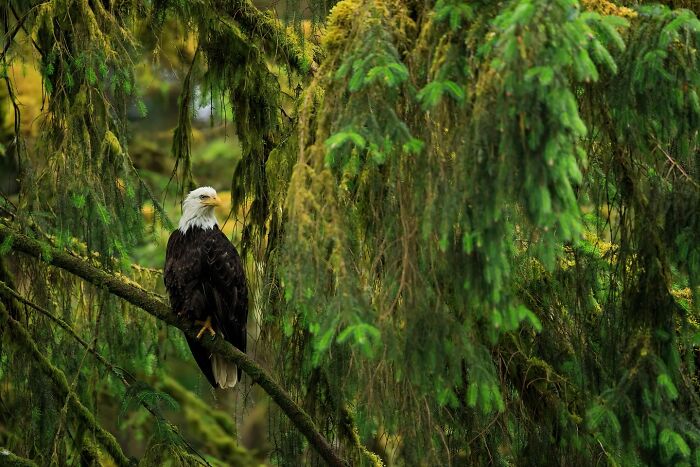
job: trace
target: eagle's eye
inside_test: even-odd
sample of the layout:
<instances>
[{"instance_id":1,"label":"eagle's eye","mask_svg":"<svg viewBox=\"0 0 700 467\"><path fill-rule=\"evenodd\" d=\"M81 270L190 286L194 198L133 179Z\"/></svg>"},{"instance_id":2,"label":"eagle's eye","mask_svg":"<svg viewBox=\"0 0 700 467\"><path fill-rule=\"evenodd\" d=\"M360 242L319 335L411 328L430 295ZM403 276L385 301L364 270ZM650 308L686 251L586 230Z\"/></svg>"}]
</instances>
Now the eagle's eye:
<instances>
[{"instance_id":1,"label":"eagle's eye","mask_svg":"<svg viewBox=\"0 0 700 467\"><path fill-rule=\"evenodd\" d=\"M200 194L199 199L204 200L204 199L208 199L210 197L207 195L201 195Z\"/></svg>"}]
</instances>

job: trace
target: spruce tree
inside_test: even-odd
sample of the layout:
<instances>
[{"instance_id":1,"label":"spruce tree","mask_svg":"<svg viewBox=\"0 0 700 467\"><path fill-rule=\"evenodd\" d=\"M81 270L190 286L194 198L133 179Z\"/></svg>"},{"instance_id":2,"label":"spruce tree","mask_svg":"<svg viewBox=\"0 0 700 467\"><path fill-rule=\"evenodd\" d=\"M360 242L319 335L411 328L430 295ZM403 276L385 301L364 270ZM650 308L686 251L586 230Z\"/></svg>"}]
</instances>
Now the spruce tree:
<instances>
[{"instance_id":1,"label":"spruce tree","mask_svg":"<svg viewBox=\"0 0 700 467\"><path fill-rule=\"evenodd\" d=\"M141 464L253 463L252 455L237 445L234 420L209 407L158 367L164 344L187 356L179 330L192 333L192 325L172 316L162 298L159 271L134 265L134 249L173 224L129 155L129 108L147 114L134 73L156 37L174 27L196 44L183 72L178 121L171 140L174 175L180 195L198 183L193 174L192 119L198 91L231 111L243 157L230 171L233 217L241 213L238 243L244 253L260 332L255 362L217 340L206 345L235 362L272 397L269 433L274 464L436 465L700 465L699 387L696 372L700 278L700 66L700 3L590 0L429 1L361 0L287 2L282 21L243 0L147 1L9 0L0 10L3 27L0 157L19 174L17 195L0 195L0 402L0 441L19 462L98 465L108 457L118 464L131 463L120 445L123 436L100 425L100 411L114 407L135 426L152 422ZM42 75L44 103L37 142L30 145L23 138L16 69L26 53ZM207 443L182 436L195 410L210 420L195 434ZM179 427L166 417L176 405L186 415ZM155 208L153 224L143 223L144 203Z\"/></svg>"}]
</instances>

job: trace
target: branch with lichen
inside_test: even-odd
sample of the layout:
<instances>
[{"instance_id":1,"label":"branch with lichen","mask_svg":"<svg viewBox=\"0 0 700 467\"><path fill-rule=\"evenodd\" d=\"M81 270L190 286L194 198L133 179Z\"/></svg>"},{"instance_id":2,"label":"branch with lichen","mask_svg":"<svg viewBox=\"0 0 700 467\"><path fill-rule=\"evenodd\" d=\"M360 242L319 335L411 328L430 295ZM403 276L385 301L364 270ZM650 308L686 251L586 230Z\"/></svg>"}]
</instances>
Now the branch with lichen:
<instances>
[{"instance_id":1,"label":"branch with lichen","mask_svg":"<svg viewBox=\"0 0 700 467\"><path fill-rule=\"evenodd\" d=\"M64 330L101 364L122 382L124 386L128 388L136 382L136 378L126 370L113 364L96 351L94 346L89 345L70 325L44 308L27 299L0 280L0 297L4 297L10 300L16 300L37 311L51 320ZM252 464L252 459L248 451L236 445L229 436L236 433L235 424L231 421L221 412L212 409L198 399L193 396L186 401L196 404L197 412L209 413L218 423L218 425L229 435L224 442L228 451L235 453L240 464L247 465ZM182 436L175 425L167 421L156 407L147 400L139 398L139 403L161 423L165 425L182 440L183 444L195 454L202 457ZM166 378L171 382L165 386L171 392L176 389L175 399L179 402L183 402L179 396L187 391L171 378Z\"/></svg>"},{"instance_id":2,"label":"branch with lichen","mask_svg":"<svg viewBox=\"0 0 700 467\"><path fill-rule=\"evenodd\" d=\"M67 271L97 286L105 289L111 293L142 309L162 321L183 331L187 337L195 338L197 333L196 326L182 318L178 318L157 295L100 268L97 262L92 263L22 234L7 226L0 224L0 242L9 241L11 250L21 252ZM274 400L295 426L306 438L310 444L330 466L344 466L349 464L337 454L329 442L318 430L310 417L272 377L269 373L247 355L218 336L202 339L201 344L208 350L223 357L230 362L234 363L256 383Z\"/></svg>"},{"instance_id":3,"label":"branch with lichen","mask_svg":"<svg viewBox=\"0 0 700 467\"><path fill-rule=\"evenodd\" d=\"M0 464L10 467L35 467L38 465L31 460L16 455L7 449L3 448L0 448Z\"/></svg>"},{"instance_id":4,"label":"branch with lichen","mask_svg":"<svg viewBox=\"0 0 700 467\"><path fill-rule=\"evenodd\" d=\"M120 446L112 434L107 431L98 424L93 414L79 400L76 394L72 392L64 373L53 365L39 349L35 342L23 325L10 316L4 304L0 301L0 316L7 326L14 339L12 340L29 352L40 365L42 370L52 381L61 396L67 398L71 408L82 422L89 426L91 432L95 434L96 438L114 460L117 465L124 466L132 465L130 459L125 456Z\"/></svg>"},{"instance_id":5,"label":"branch with lichen","mask_svg":"<svg viewBox=\"0 0 700 467\"><path fill-rule=\"evenodd\" d=\"M218 10L225 13L234 19L251 37L260 38L266 46L266 53L273 55L280 54L284 56L292 68L303 75L313 73L317 66L313 57L308 56L295 36L291 35L282 25L280 21L275 18L269 13L260 10L249 0L219 0L214 2Z\"/></svg>"},{"instance_id":6,"label":"branch with lichen","mask_svg":"<svg viewBox=\"0 0 700 467\"><path fill-rule=\"evenodd\" d=\"M70 325L60 318L53 315L52 313L22 296L6 284L0 280L0 297L4 297L10 300L16 300L24 304L37 311L51 320L64 330L86 350L86 353L90 353L106 368L123 383L125 387L129 387L136 382L136 378L127 371L113 364L96 351L95 347L90 345L83 339L79 335ZM180 434L176 426L169 422L163 417L158 408L144 399L140 399L139 403L161 423L165 424L171 431L181 439L184 445L203 460L205 465L210 465L201 456ZM73 394L74 385L72 385L71 392L66 398L66 403L64 410L68 407L70 398ZM245 456L246 452L240 449L240 456ZM196 459L198 463L203 463ZM61 415L65 417L65 413Z\"/></svg>"}]
</instances>

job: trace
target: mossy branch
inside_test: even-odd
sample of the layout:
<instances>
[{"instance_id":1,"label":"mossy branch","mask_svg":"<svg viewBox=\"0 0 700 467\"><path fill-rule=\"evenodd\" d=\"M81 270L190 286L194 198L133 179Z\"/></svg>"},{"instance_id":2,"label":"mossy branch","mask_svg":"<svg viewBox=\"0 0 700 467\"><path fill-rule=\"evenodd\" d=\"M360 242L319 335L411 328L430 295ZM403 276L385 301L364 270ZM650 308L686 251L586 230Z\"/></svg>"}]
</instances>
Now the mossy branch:
<instances>
[{"instance_id":1,"label":"mossy branch","mask_svg":"<svg viewBox=\"0 0 700 467\"><path fill-rule=\"evenodd\" d=\"M234 422L227 413L213 408L187 389L182 386L174 379L166 375L162 380L162 388L178 402L191 432L196 434L205 443L201 446L211 454L225 456L225 460L234 465L254 465L259 464L248 451L237 443L237 430Z\"/></svg>"},{"instance_id":2,"label":"mossy branch","mask_svg":"<svg viewBox=\"0 0 700 467\"><path fill-rule=\"evenodd\" d=\"M162 380L162 389L166 391L182 406L187 405L191 406L199 414L203 414L213 419L218 427L229 435L235 437L237 430L235 422L226 412L213 408L180 384L177 380L167 375Z\"/></svg>"},{"instance_id":3,"label":"mossy branch","mask_svg":"<svg viewBox=\"0 0 700 467\"><path fill-rule=\"evenodd\" d=\"M76 333L72 327L62 319L55 316L47 310L37 305L23 297L0 279L0 295L10 300L14 299L34 309L54 322L63 329L87 351L93 354L97 360L122 380L124 379L123 370L117 368L108 361Z\"/></svg>"},{"instance_id":4,"label":"mossy branch","mask_svg":"<svg viewBox=\"0 0 700 467\"><path fill-rule=\"evenodd\" d=\"M4 448L0 448L0 464L9 467L35 467L38 465L31 460L16 455Z\"/></svg>"},{"instance_id":5,"label":"mossy branch","mask_svg":"<svg viewBox=\"0 0 700 467\"><path fill-rule=\"evenodd\" d=\"M307 57L302 46L283 28L281 22L269 14L260 10L249 0L221 0L216 3L218 10L224 12L232 18L252 37L259 37L268 45L266 52L270 49L285 56L290 66L303 76L314 72L318 68L314 59Z\"/></svg>"},{"instance_id":6,"label":"mossy branch","mask_svg":"<svg viewBox=\"0 0 700 467\"><path fill-rule=\"evenodd\" d=\"M22 296L6 284L0 280L0 296L4 296L8 299L15 299L24 304L34 309L54 322L63 329L84 348L86 352L90 353L106 368L128 388L137 381L135 377L126 370L113 364L96 351L94 345L90 345L83 339L79 335L70 325L60 318L55 316L46 309L34 303ZM206 465L210 465L190 444L179 432L176 426L165 419L156 406L153 405L146 400L140 400L139 403L160 422L168 426L172 432L180 438L185 446L202 459L199 463Z\"/></svg>"},{"instance_id":7,"label":"mossy branch","mask_svg":"<svg viewBox=\"0 0 700 467\"><path fill-rule=\"evenodd\" d=\"M0 243L8 237L12 237L12 250L19 251L67 271L99 287L104 288L113 294L142 309L157 318L181 330L189 337L196 338L197 330L193 324L177 317L170 310L169 306L152 293L111 273L105 271L83 259L35 240L0 223ZM217 336L213 338L205 338L200 341L205 348L212 352L222 356L239 367L273 399L301 433L305 436L311 445L328 464L334 466L350 465L335 452L326 438L319 432L310 416L301 408L279 384L274 381L271 375L248 356L224 340Z\"/></svg>"},{"instance_id":8,"label":"mossy branch","mask_svg":"<svg viewBox=\"0 0 700 467\"><path fill-rule=\"evenodd\" d=\"M16 343L20 345L32 355L52 381L60 393L60 397L66 397L69 401L70 406L77 416L83 422L89 426L91 431L95 433L96 438L118 465L127 467L133 463L124 455L120 446L112 434L105 430L98 424L93 415L78 399L76 395L71 390L65 375L62 371L51 363L39 349L33 339L21 323L11 317L4 305L0 301L0 316L7 325Z\"/></svg>"}]
</instances>

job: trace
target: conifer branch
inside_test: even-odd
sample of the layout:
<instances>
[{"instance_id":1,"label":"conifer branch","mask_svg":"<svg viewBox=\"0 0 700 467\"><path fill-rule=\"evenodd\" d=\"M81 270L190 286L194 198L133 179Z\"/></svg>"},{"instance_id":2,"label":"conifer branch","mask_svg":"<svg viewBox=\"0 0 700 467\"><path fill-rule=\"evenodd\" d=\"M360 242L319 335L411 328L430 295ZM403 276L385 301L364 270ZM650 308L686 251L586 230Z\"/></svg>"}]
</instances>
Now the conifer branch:
<instances>
[{"instance_id":1,"label":"conifer branch","mask_svg":"<svg viewBox=\"0 0 700 467\"><path fill-rule=\"evenodd\" d=\"M302 47L289 35L281 25L280 21L260 10L249 0L219 0L218 4L219 10L225 13L235 20L251 37L261 37L270 47L284 55L290 66L302 75L313 74L317 68L316 62L307 58ZM265 52L270 53L267 47Z\"/></svg>"},{"instance_id":2,"label":"conifer branch","mask_svg":"<svg viewBox=\"0 0 700 467\"><path fill-rule=\"evenodd\" d=\"M63 329L100 363L122 382L123 385L128 388L137 381L136 377L125 369L113 364L104 357L96 350L94 346L88 344L70 325L60 318L52 314L51 312L27 299L0 280L0 296L4 296L10 300L15 299L24 304L34 309L54 322ZM167 425L181 440L185 446L201 459L197 459L200 464L211 466L206 460L179 432L176 426L165 419L156 407L145 400L139 400L140 404L159 421Z\"/></svg>"},{"instance_id":3,"label":"conifer branch","mask_svg":"<svg viewBox=\"0 0 700 467\"><path fill-rule=\"evenodd\" d=\"M11 249L21 252L67 271L97 286L101 287L172 326L179 328L188 336L194 338L197 333L196 326L172 313L168 305L159 299L156 295L96 266L85 260L35 240L0 223L0 242L11 236ZM345 466L349 464L336 453L326 438L319 432L311 418L272 377L269 373L247 355L217 335L213 338L204 338L199 342L211 352L222 356L239 367L272 398L323 459L331 466Z\"/></svg>"},{"instance_id":4,"label":"conifer branch","mask_svg":"<svg viewBox=\"0 0 700 467\"><path fill-rule=\"evenodd\" d=\"M4 322L8 324L9 329L15 341L29 352L41 366L43 371L52 381L62 397L66 397L69 401L71 407L82 421L89 426L90 430L94 432L97 439L104 447L117 465L124 466L132 465L130 459L125 456L120 446L112 434L107 431L98 424L93 414L78 399L76 394L71 391L64 373L53 365L38 348L35 342L23 325L11 317L4 305L0 301L0 316Z\"/></svg>"},{"instance_id":5,"label":"conifer branch","mask_svg":"<svg viewBox=\"0 0 700 467\"><path fill-rule=\"evenodd\" d=\"M7 40L5 45L0 53L0 61L4 61L7 53L10 47L14 40L16 35L23 26L30 14L36 7L36 6L27 11L22 17L17 19L13 29L7 34Z\"/></svg>"},{"instance_id":6,"label":"conifer branch","mask_svg":"<svg viewBox=\"0 0 700 467\"><path fill-rule=\"evenodd\" d=\"M7 465L15 467L35 467L38 465L36 463L29 459L18 456L13 453L5 448L0 448L0 465Z\"/></svg>"},{"instance_id":7,"label":"conifer branch","mask_svg":"<svg viewBox=\"0 0 700 467\"><path fill-rule=\"evenodd\" d=\"M86 350L94 355L97 360L113 373L123 380L124 376L121 372L125 371L116 367L109 362L83 339L78 335L70 325L60 318L55 316L44 308L32 302L21 295L14 290L0 279L0 296L3 296L10 300L15 299L24 304L34 309L51 320L64 330Z\"/></svg>"},{"instance_id":8,"label":"conifer branch","mask_svg":"<svg viewBox=\"0 0 700 467\"><path fill-rule=\"evenodd\" d=\"M677 161L673 159L667 151L663 147L657 140L656 147L666 158L669 162L671 166L669 173L675 168L682 174L685 180L696 188L700 188L700 186L684 169Z\"/></svg>"}]
</instances>

